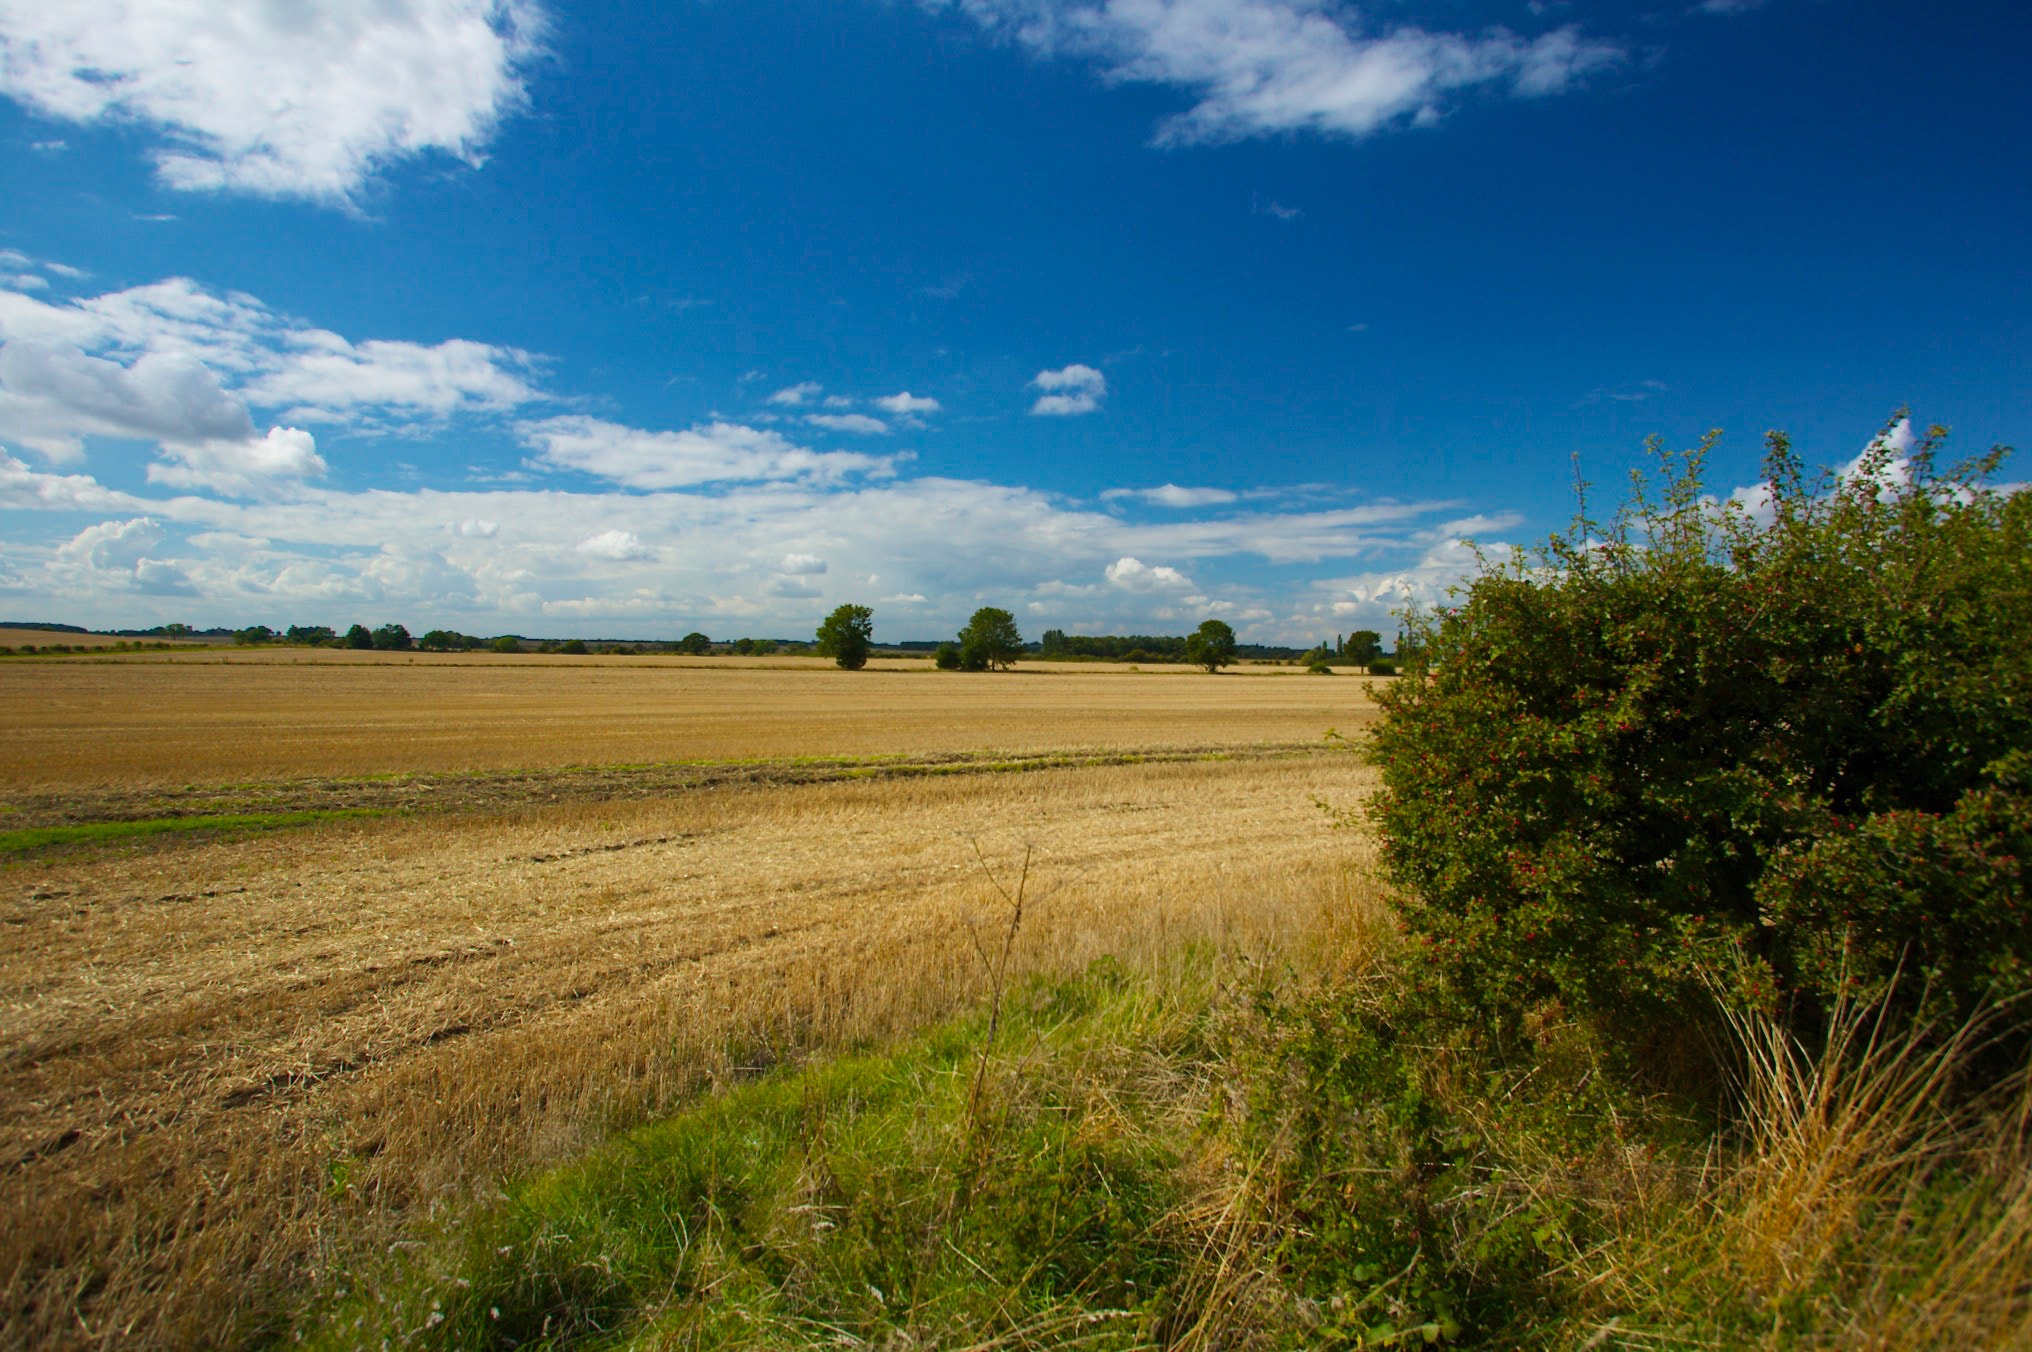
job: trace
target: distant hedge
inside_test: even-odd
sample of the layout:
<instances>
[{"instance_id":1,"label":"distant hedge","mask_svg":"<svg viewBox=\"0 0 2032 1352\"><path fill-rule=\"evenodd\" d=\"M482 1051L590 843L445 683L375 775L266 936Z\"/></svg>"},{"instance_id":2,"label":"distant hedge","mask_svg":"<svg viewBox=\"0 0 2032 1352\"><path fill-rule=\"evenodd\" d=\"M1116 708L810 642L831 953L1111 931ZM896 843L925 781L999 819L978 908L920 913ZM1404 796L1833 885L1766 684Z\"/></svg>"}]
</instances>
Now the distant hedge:
<instances>
[{"instance_id":1,"label":"distant hedge","mask_svg":"<svg viewBox=\"0 0 2032 1352\"><path fill-rule=\"evenodd\" d=\"M1720 503L1703 490L1708 443L1678 455L1651 447L1660 469L1608 523L1586 518L1533 552L1484 566L1453 604L1412 623L1403 678L1378 691L1387 714L1374 743L1386 787L1371 806L1431 992L1471 1008L1497 1033L1516 1035L1540 1011L1562 1007L1653 1047L1714 1012L1714 993L1817 1023L1839 996L1873 998L1894 987L1904 1003L1949 1015L2032 987L2032 907L2025 866L2032 830L2032 495L1991 486L2005 449L1937 472L1938 429L1902 454L1884 437L1845 475L1808 477L1782 434L1769 438L1764 486Z\"/></svg>"}]
</instances>

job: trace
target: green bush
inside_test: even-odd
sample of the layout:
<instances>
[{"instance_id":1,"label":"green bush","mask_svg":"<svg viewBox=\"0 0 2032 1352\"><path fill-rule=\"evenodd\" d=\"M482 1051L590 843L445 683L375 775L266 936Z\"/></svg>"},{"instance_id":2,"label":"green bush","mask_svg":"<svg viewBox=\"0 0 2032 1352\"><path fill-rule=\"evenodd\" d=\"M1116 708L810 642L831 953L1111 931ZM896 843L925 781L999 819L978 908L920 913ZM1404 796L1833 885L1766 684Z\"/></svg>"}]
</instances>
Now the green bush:
<instances>
[{"instance_id":1,"label":"green bush","mask_svg":"<svg viewBox=\"0 0 2032 1352\"><path fill-rule=\"evenodd\" d=\"M945 641L938 645L933 655L934 665L940 670L960 670L962 665L962 651L959 644L953 641Z\"/></svg>"},{"instance_id":2,"label":"green bush","mask_svg":"<svg viewBox=\"0 0 2032 1352\"><path fill-rule=\"evenodd\" d=\"M561 653L569 655L585 655L590 651L587 644L583 640L574 638L566 641L559 646L557 650Z\"/></svg>"},{"instance_id":3,"label":"green bush","mask_svg":"<svg viewBox=\"0 0 2032 1352\"><path fill-rule=\"evenodd\" d=\"M865 666L872 648L872 611L869 607L851 604L842 604L830 613L816 630L816 649L820 655L832 657L839 669L858 670Z\"/></svg>"},{"instance_id":4,"label":"green bush","mask_svg":"<svg viewBox=\"0 0 2032 1352\"><path fill-rule=\"evenodd\" d=\"M1936 474L1939 428L1900 461L1882 438L1846 477L1808 479L1783 436L1770 438L1764 514L1706 496L1701 477L1709 443L1677 456L1652 447L1663 472L1605 525L1580 516L1569 532L1503 565L1488 561L1453 604L1408 624L1404 678L1379 692L1387 716L1374 741L1386 788L1371 807L1433 995L1458 1001L1502 1035L1550 1003L1613 1023L1640 1047L1670 1040L1713 1010L1712 989L1814 1023L1843 989L1883 991L1897 972L1905 998L1964 1011L1999 984L2025 989L2032 923L2022 863L2028 799L2021 749L2032 744L2032 496L1987 487L2005 451Z\"/></svg>"},{"instance_id":5,"label":"green bush","mask_svg":"<svg viewBox=\"0 0 2032 1352\"><path fill-rule=\"evenodd\" d=\"M518 637L511 635L502 635L493 639L489 646L491 650L497 653L517 653L521 651L521 642Z\"/></svg>"}]
</instances>

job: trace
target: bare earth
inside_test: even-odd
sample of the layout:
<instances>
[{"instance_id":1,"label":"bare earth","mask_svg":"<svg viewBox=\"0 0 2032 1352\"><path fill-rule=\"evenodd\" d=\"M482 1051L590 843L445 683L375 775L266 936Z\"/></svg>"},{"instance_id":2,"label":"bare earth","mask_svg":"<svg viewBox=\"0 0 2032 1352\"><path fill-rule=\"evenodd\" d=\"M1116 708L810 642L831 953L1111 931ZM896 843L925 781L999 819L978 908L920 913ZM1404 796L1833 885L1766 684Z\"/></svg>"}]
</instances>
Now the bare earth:
<instances>
[{"instance_id":1,"label":"bare earth","mask_svg":"<svg viewBox=\"0 0 2032 1352\"><path fill-rule=\"evenodd\" d=\"M1315 797L1354 802L1369 782L1356 758L1320 750L1217 760L1163 758L1184 749L1306 741L1370 717L1359 681L1107 671L980 677L788 667L718 669L635 660L293 664L275 659L221 664L60 662L0 669L8 790L89 799L125 777L185 771L260 794L262 776L501 767L685 757L1141 747L1155 761L800 783L711 780L642 796L511 803L269 835L46 855L6 867L0 903L0 1210L14 1219L0 1240L0 1343L213 1345L273 1334L296 1303L498 1177L567 1155L615 1129L776 1059L907 1029L978 996L981 978L966 926L990 923L1028 853L1033 901L1017 957L1030 970L1069 970L1101 954L1161 963L1187 939L1272 947L1363 887L1360 841L1334 834Z\"/></svg>"}]
</instances>

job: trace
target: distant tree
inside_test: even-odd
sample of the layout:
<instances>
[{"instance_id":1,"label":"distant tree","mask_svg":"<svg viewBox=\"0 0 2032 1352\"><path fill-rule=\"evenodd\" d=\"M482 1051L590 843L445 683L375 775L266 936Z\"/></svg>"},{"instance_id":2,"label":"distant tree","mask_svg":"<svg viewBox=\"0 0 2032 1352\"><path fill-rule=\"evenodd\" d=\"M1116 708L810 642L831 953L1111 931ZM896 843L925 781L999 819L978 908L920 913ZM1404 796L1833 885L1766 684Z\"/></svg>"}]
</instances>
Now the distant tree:
<instances>
[{"instance_id":1,"label":"distant tree","mask_svg":"<svg viewBox=\"0 0 2032 1352\"><path fill-rule=\"evenodd\" d=\"M499 653L519 653L521 649L521 640L515 635L501 635L492 640L489 646L492 651Z\"/></svg>"},{"instance_id":2,"label":"distant tree","mask_svg":"<svg viewBox=\"0 0 2032 1352\"><path fill-rule=\"evenodd\" d=\"M286 640L292 643L296 643L321 646L332 643L336 637L332 628L321 626L290 626L285 633Z\"/></svg>"},{"instance_id":3,"label":"distant tree","mask_svg":"<svg viewBox=\"0 0 2032 1352\"><path fill-rule=\"evenodd\" d=\"M1380 633L1372 630L1357 630L1348 635L1343 647L1343 656L1352 665L1368 668L1381 657L1383 652Z\"/></svg>"},{"instance_id":4,"label":"distant tree","mask_svg":"<svg viewBox=\"0 0 2032 1352\"><path fill-rule=\"evenodd\" d=\"M371 635L371 646L377 649L398 651L410 649L413 645L412 637L406 627L398 623L388 623L374 630Z\"/></svg>"},{"instance_id":5,"label":"distant tree","mask_svg":"<svg viewBox=\"0 0 2032 1352\"><path fill-rule=\"evenodd\" d=\"M964 667L969 670L1008 669L1022 652L1024 643L1012 614L1001 608L985 607L976 611L959 635Z\"/></svg>"},{"instance_id":6,"label":"distant tree","mask_svg":"<svg viewBox=\"0 0 2032 1352\"><path fill-rule=\"evenodd\" d=\"M1043 633L1040 643L1040 654L1046 658L1054 658L1063 655L1067 648L1067 637L1062 629L1049 629Z\"/></svg>"},{"instance_id":7,"label":"distant tree","mask_svg":"<svg viewBox=\"0 0 2032 1352\"><path fill-rule=\"evenodd\" d=\"M1210 674L1217 673L1221 666L1233 664L1236 660L1237 640L1233 630L1226 622L1216 619L1208 619L1201 624L1195 633L1187 637L1185 644L1187 661L1206 669Z\"/></svg>"},{"instance_id":8,"label":"distant tree","mask_svg":"<svg viewBox=\"0 0 2032 1352\"><path fill-rule=\"evenodd\" d=\"M712 650L712 643L708 636L701 632L694 631L685 635L679 642L678 651L688 655L709 655Z\"/></svg>"},{"instance_id":9,"label":"distant tree","mask_svg":"<svg viewBox=\"0 0 2032 1352\"><path fill-rule=\"evenodd\" d=\"M265 644L275 637L274 631L265 625L255 625L234 632L232 637L235 644L248 645Z\"/></svg>"},{"instance_id":10,"label":"distant tree","mask_svg":"<svg viewBox=\"0 0 2032 1352\"><path fill-rule=\"evenodd\" d=\"M560 645L557 651L570 655L587 655L590 650L584 640L575 638L567 641Z\"/></svg>"},{"instance_id":11,"label":"distant tree","mask_svg":"<svg viewBox=\"0 0 2032 1352\"><path fill-rule=\"evenodd\" d=\"M962 666L962 651L958 642L946 641L939 644L933 654L934 665L940 670L959 670Z\"/></svg>"},{"instance_id":12,"label":"distant tree","mask_svg":"<svg viewBox=\"0 0 2032 1352\"><path fill-rule=\"evenodd\" d=\"M450 651L464 646L464 636L454 631L435 629L425 633L418 641L418 647L427 651Z\"/></svg>"},{"instance_id":13,"label":"distant tree","mask_svg":"<svg viewBox=\"0 0 2032 1352\"><path fill-rule=\"evenodd\" d=\"M344 646L353 649L370 649L376 647L374 633L361 624L353 624L344 636Z\"/></svg>"},{"instance_id":14,"label":"distant tree","mask_svg":"<svg viewBox=\"0 0 2032 1352\"><path fill-rule=\"evenodd\" d=\"M830 656L841 669L858 670L866 665L872 645L872 609L866 606L842 603L818 626L816 650L821 656Z\"/></svg>"}]
</instances>

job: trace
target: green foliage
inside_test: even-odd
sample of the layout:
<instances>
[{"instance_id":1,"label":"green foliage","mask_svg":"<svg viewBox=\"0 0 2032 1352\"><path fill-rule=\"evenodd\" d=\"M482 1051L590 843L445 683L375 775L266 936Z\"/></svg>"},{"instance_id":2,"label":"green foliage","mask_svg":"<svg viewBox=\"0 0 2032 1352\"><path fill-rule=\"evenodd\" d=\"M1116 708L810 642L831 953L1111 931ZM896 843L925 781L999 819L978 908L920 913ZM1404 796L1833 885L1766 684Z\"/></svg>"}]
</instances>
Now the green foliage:
<instances>
[{"instance_id":1,"label":"green foliage","mask_svg":"<svg viewBox=\"0 0 2032 1352\"><path fill-rule=\"evenodd\" d=\"M458 632L440 629L435 629L426 632L417 642L418 648L428 651L454 651L467 646L466 637Z\"/></svg>"},{"instance_id":2,"label":"green foliage","mask_svg":"<svg viewBox=\"0 0 2032 1352\"><path fill-rule=\"evenodd\" d=\"M574 638L564 642L558 646L557 651L563 654L572 655L586 655L591 651L583 639Z\"/></svg>"},{"instance_id":3,"label":"green foliage","mask_svg":"<svg viewBox=\"0 0 2032 1352\"><path fill-rule=\"evenodd\" d=\"M832 657L838 667L848 670L858 670L866 665L872 645L872 609L866 606L842 603L818 626L816 650L820 655Z\"/></svg>"},{"instance_id":4,"label":"green foliage","mask_svg":"<svg viewBox=\"0 0 2032 1352\"><path fill-rule=\"evenodd\" d=\"M268 643L276 637L275 631L265 625L255 625L234 632L232 638L234 643L240 645L259 645Z\"/></svg>"},{"instance_id":5,"label":"green foliage","mask_svg":"<svg viewBox=\"0 0 2032 1352\"><path fill-rule=\"evenodd\" d=\"M1234 664L1238 644L1233 630L1226 622L1216 619L1203 621L1195 633L1185 639L1185 654L1188 661L1204 668L1210 673L1217 673L1221 666Z\"/></svg>"},{"instance_id":6,"label":"green foliage","mask_svg":"<svg viewBox=\"0 0 2032 1352\"><path fill-rule=\"evenodd\" d=\"M958 637L962 653L962 668L972 671L996 669L1008 670L1023 651L1023 641L1012 614L1003 608L984 607L976 611Z\"/></svg>"},{"instance_id":7,"label":"green foliage","mask_svg":"<svg viewBox=\"0 0 2032 1352\"><path fill-rule=\"evenodd\" d=\"M1380 632L1371 630L1357 630L1347 636L1342 647L1342 656L1354 666L1371 667L1383 654Z\"/></svg>"},{"instance_id":8,"label":"green foliage","mask_svg":"<svg viewBox=\"0 0 2032 1352\"><path fill-rule=\"evenodd\" d=\"M2004 452L1937 474L1938 429L1901 464L1882 440L1845 479L1809 481L1782 435L1769 440L1766 520L1703 493L1706 449L1657 456L1663 481L1637 480L1634 499L1607 525L1587 520L1506 567L1487 562L1458 603L1410 624L1399 650L1409 675L1379 693L1388 715L1373 744L1387 788L1371 808L1433 991L1460 1000L1502 1038L1548 1001L1616 1023L1641 1047L1667 1040L1713 1008L1708 989L1726 973L1732 996L1812 1022L1848 982L1880 990L1900 964L1933 977L1928 1000L1964 1009L1997 982L2023 990L2032 938L2021 858L2027 789L2014 751L2032 744L2032 497L1986 487Z\"/></svg>"},{"instance_id":9,"label":"green foliage","mask_svg":"<svg viewBox=\"0 0 2032 1352\"><path fill-rule=\"evenodd\" d=\"M400 651L412 648L412 638L406 627L398 623L388 623L374 630L371 636L371 644L375 649Z\"/></svg>"},{"instance_id":10,"label":"green foliage","mask_svg":"<svg viewBox=\"0 0 2032 1352\"><path fill-rule=\"evenodd\" d=\"M712 644L708 636L698 630L686 634L679 642L678 649L682 654L698 656L711 654Z\"/></svg>"},{"instance_id":11,"label":"green foliage","mask_svg":"<svg viewBox=\"0 0 2032 1352\"><path fill-rule=\"evenodd\" d=\"M1376 658L1366 664L1368 673L1373 676L1393 676L1397 674L1398 668L1396 662L1386 658Z\"/></svg>"},{"instance_id":12,"label":"green foliage","mask_svg":"<svg viewBox=\"0 0 2032 1352\"><path fill-rule=\"evenodd\" d=\"M518 653L522 650L520 637L512 635L502 635L493 639L489 645L492 651L498 653Z\"/></svg>"},{"instance_id":13,"label":"green foliage","mask_svg":"<svg viewBox=\"0 0 2032 1352\"><path fill-rule=\"evenodd\" d=\"M1330 676L1334 673L1331 664L1323 659L1315 659L1308 662L1307 669L1309 674Z\"/></svg>"},{"instance_id":14,"label":"green foliage","mask_svg":"<svg viewBox=\"0 0 2032 1352\"><path fill-rule=\"evenodd\" d=\"M337 637L330 626L298 626L292 625L286 630L285 637L288 642L318 646L330 645L336 641Z\"/></svg>"},{"instance_id":15,"label":"green foliage","mask_svg":"<svg viewBox=\"0 0 2032 1352\"><path fill-rule=\"evenodd\" d=\"M350 627L343 639L344 646L351 649L371 649L375 647L374 634L363 625L356 623Z\"/></svg>"},{"instance_id":16,"label":"green foliage","mask_svg":"<svg viewBox=\"0 0 2032 1352\"><path fill-rule=\"evenodd\" d=\"M962 651L958 642L946 641L939 644L933 654L934 665L940 670L959 670L962 665Z\"/></svg>"}]
</instances>

